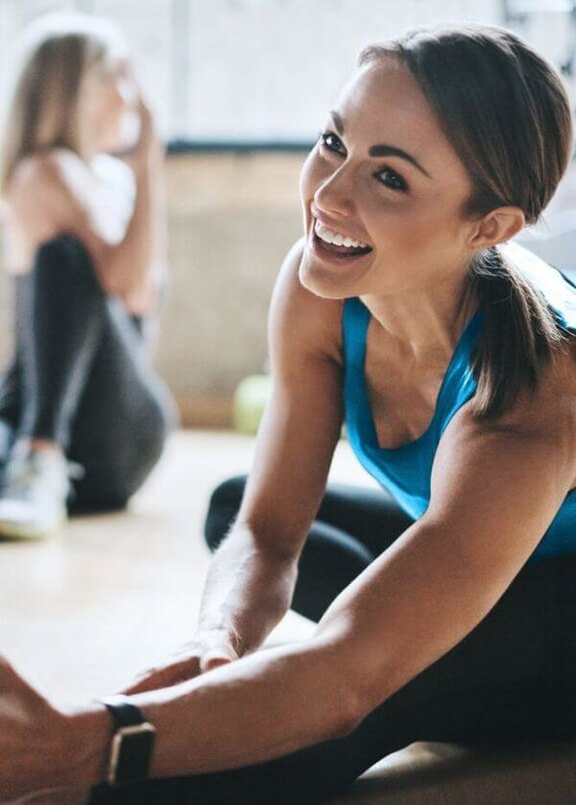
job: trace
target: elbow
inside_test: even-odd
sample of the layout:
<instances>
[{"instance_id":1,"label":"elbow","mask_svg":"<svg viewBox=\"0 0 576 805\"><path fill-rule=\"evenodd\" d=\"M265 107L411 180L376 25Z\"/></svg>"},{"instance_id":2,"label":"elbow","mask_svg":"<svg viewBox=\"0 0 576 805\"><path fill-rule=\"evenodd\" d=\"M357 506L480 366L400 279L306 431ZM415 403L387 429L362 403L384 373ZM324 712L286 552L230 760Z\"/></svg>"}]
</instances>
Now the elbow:
<instances>
[{"instance_id":1,"label":"elbow","mask_svg":"<svg viewBox=\"0 0 576 805\"><path fill-rule=\"evenodd\" d=\"M123 298L125 294L123 287L117 283L113 281L108 277L101 274L100 277L100 284L103 291L106 296L111 297L116 297Z\"/></svg>"},{"instance_id":2,"label":"elbow","mask_svg":"<svg viewBox=\"0 0 576 805\"><path fill-rule=\"evenodd\" d=\"M366 710L363 706L361 698L351 685L346 691L338 690L330 705L332 716L329 735L324 736L326 740L331 740L346 737L355 731L367 714Z\"/></svg>"},{"instance_id":3,"label":"elbow","mask_svg":"<svg viewBox=\"0 0 576 805\"><path fill-rule=\"evenodd\" d=\"M382 681L382 674L378 673L376 678L372 678L365 663L358 663L356 656L352 662L348 662L340 650L337 656L332 656L331 668L322 675L325 687L331 689L326 707L331 712L331 735L325 736L327 740L345 737L354 732L365 718L393 694L389 685L384 691ZM333 681L330 686L330 675Z\"/></svg>"},{"instance_id":4,"label":"elbow","mask_svg":"<svg viewBox=\"0 0 576 805\"><path fill-rule=\"evenodd\" d=\"M356 703L349 700L344 706L340 701L337 716L333 724L330 736L328 736L328 740L344 738L354 732L359 726L366 714L358 707Z\"/></svg>"},{"instance_id":5,"label":"elbow","mask_svg":"<svg viewBox=\"0 0 576 805\"><path fill-rule=\"evenodd\" d=\"M125 299L130 290L129 278L127 274L123 269L113 258L112 253L108 253L100 256L96 263L96 268L102 288L107 296L117 297Z\"/></svg>"},{"instance_id":6,"label":"elbow","mask_svg":"<svg viewBox=\"0 0 576 805\"><path fill-rule=\"evenodd\" d=\"M111 297L117 297L129 306L134 298L138 299L143 290L136 284L121 270L115 271L113 266L102 267L99 273L100 284L105 295Z\"/></svg>"},{"instance_id":7,"label":"elbow","mask_svg":"<svg viewBox=\"0 0 576 805\"><path fill-rule=\"evenodd\" d=\"M354 732L365 716L366 712L359 687L352 676L346 672L339 660L339 653L334 651L334 646L320 646L312 640L306 648L296 643L287 650L294 664L292 675L295 685L295 700L299 702L297 711L306 713L306 717L300 721L306 735L304 736L306 743L319 743L344 737Z\"/></svg>"},{"instance_id":8,"label":"elbow","mask_svg":"<svg viewBox=\"0 0 576 805\"><path fill-rule=\"evenodd\" d=\"M339 722L335 727L329 737L329 740L343 738L348 736L354 732L358 727L363 719L358 713L348 713L347 714L343 714Z\"/></svg>"}]
</instances>

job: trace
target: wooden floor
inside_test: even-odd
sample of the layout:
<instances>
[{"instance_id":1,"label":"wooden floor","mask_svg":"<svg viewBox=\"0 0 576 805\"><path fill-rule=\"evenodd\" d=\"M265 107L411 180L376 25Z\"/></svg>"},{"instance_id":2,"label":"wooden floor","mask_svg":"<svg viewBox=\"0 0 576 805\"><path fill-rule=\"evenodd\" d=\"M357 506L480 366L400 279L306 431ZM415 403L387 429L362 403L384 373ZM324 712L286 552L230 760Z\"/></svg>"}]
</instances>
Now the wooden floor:
<instances>
[{"instance_id":1,"label":"wooden floor","mask_svg":"<svg viewBox=\"0 0 576 805\"><path fill-rule=\"evenodd\" d=\"M1 651L43 692L61 703L75 703L123 688L139 670L165 657L192 635L209 558L202 537L202 526L209 494L220 481L233 474L249 471L254 445L251 438L220 432L186 431L174 435L159 466L125 513L74 518L59 536L40 544L0 542L0 623ZM355 784L352 791L338 799L339 805L373 805L573 805L576 801L576 749L561 754L554 749L513 758L478 758L458 747L418 744L384 760ZM374 484L352 458L348 444L339 444L330 478L351 483ZM290 611L270 637L270 643L301 639L311 633L312 623ZM42 805L67 805L67 799L42 799Z\"/></svg>"},{"instance_id":2,"label":"wooden floor","mask_svg":"<svg viewBox=\"0 0 576 805\"><path fill-rule=\"evenodd\" d=\"M0 542L0 598L2 650L41 690L59 700L78 701L121 688L142 668L167 655L192 635L209 558L202 536L202 526L210 491L229 475L248 472L254 448L252 438L220 432L186 431L173 436L163 458L144 488L135 496L128 511L114 514L73 518L58 536L42 543ZM277 634L283 636L307 633L312 624L291 612ZM340 477L362 475L349 461L346 444L339 449Z\"/></svg>"}]
</instances>

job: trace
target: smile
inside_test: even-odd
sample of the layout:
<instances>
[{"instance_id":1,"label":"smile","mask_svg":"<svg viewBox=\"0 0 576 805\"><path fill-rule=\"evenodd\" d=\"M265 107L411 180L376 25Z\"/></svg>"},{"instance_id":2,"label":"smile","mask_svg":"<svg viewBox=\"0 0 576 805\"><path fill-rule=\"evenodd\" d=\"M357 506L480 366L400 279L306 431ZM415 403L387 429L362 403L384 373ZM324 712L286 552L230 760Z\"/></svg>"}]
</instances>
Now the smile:
<instances>
[{"instance_id":1,"label":"smile","mask_svg":"<svg viewBox=\"0 0 576 805\"><path fill-rule=\"evenodd\" d=\"M368 244L353 239L348 236L334 230L321 223L316 219L314 223L314 231L315 239L321 246L325 250L335 255L348 256L357 256L369 253L372 249Z\"/></svg>"}]
</instances>

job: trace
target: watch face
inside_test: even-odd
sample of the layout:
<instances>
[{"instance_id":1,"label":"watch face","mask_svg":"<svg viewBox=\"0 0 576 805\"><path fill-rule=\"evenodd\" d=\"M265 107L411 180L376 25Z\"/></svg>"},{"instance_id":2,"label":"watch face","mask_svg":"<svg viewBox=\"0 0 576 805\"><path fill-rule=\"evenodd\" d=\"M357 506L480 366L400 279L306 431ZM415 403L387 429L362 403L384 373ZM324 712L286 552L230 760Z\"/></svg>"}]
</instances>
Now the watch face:
<instances>
[{"instance_id":1,"label":"watch face","mask_svg":"<svg viewBox=\"0 0 576 805\"><path fill-rule=\"evenodd\" d=\"M113 739L108 782L113 783L131 782L146 779L148 775L154 745L156 729L150 724L145 722L137 725L119 728Z\"/></svg>"}]
</instances>

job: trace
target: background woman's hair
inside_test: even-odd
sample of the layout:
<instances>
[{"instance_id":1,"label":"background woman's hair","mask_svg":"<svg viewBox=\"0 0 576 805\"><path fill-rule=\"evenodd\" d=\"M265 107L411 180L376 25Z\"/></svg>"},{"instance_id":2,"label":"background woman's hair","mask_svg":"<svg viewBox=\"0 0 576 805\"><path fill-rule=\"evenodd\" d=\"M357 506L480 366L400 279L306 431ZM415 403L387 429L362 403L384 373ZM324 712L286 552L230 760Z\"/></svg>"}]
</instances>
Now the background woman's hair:
<instances>
[{"instance_id":1,"label":"background woman's hair","mask_svg":"<svg viewBox=\"0 0 576 805\"><path fill-rule=\"evenodd\" d=\"M126 48L122 35L114 23L104 19L82 14L50 14L38 19L25 30L16 44L11 79L3 112L0 146L0 192L4 193L17 164L27 155L57 147L68 148L82 156L81 129L79 115L79 107L82 85L88 70L124 53Z\"/></svg>"},{"instance_id":2,"label":"background woman's hair","mask_svg":"<svg viewBox=\"0 0 576 805\"><path fill-rule=\"evenodd\" d=\"M360 55L360 65L384 58L398 58L410 71L432 106L446 135L465 165L475 189L463 213L479 217L498 207L511 205L521 208L529 225L537 222L569 164L572 151L572 127L569 100L557 71L518 36L502 28L467 24L456 28L420 29L392 42L368 47ZM494 417L509 408L522 388L535 388L543 367L548 363L565 334L540 294L511 262L504 259L498 248L493 247L479 254L471 266L472 287L476 291L485 322L473 359L478 386L475 402L478 417Z\"/></svg>"}]
</instances>

